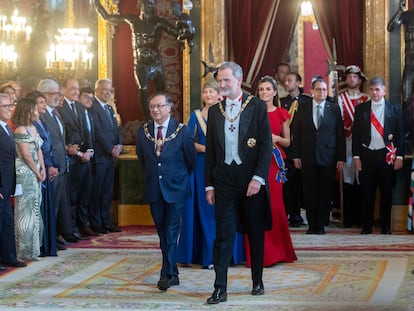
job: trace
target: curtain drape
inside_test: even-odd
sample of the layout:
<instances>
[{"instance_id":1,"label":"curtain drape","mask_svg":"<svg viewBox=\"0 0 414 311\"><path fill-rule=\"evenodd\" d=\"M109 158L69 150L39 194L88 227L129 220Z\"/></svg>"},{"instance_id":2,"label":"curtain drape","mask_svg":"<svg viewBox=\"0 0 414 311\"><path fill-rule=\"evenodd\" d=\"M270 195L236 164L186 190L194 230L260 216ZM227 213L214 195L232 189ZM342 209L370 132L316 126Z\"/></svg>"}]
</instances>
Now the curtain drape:
<instances>
[{"instance_id":1,"label":"curtain drape","mask_svg":"<svg viewBox=\"0 0 414 311\"><path fill-rule=\"evenodd\" d=\"M364 12L363 1L359 0L311 0L315 17L317 21L325 47L332 62L333 58L332 52L333 42L335 38L337 57L337 63L345 66L353 64L363 68L363 24Z\"/></svg>"},{"instance_id":2,"label":"curtain drape","mask_svg":"<svg viewBox=\"0 0 414 311\"><path fill-rule=\"evenodd\" d=\"M291 0L287 1L277 0L246 1L232 0L227 0L226 5L228 43L228 49L229 59L234 61L242 66L244 74L244 88L249 91L254 92L257 82L263 74L273 74L276 64L283 60L289 46L297 19L301 0Z\"/></svg>"}]
</instances>

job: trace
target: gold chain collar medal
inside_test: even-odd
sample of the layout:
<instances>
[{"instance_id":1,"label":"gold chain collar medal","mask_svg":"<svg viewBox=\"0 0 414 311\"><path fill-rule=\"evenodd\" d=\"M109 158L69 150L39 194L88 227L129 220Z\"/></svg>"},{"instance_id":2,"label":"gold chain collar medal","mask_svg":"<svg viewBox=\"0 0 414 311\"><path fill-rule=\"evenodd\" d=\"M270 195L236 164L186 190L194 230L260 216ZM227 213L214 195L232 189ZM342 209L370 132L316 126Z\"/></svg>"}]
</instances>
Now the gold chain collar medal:
<instances>
[{"instance_id":1,"label":"gold chain collar medal","mask_svg":"<svg viewBox=\"0 0 414 311\"><path fill-rule=\"evenodd\" d=\"M151 141L155 143L157 156L160 156L161 153L160 148L166 142L168 142L176 138L178 134L178 133L184 126L183 122L179 124L176 129L170 136L163 139L157 139L151 136L151 135L148 130L148 123L145 123L143 127L146 138Z\"/></svg>"}]
</instances>

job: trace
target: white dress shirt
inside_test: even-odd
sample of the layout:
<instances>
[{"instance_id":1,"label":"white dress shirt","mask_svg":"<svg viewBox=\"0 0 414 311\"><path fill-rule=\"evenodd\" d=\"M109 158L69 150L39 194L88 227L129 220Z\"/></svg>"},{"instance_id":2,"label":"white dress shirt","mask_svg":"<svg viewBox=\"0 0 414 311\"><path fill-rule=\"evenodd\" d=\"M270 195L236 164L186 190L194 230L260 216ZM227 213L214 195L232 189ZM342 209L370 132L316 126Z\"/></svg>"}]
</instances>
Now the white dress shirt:
<instances>
[{"instance_id":1,"label":"white dress shirt","mask_svg":"<svg viewBox=\"0 0 414 311\"><path fill-rule=\"evenodd\" d=\"M319 104L314 101L313 102L312 104L313 108L313 122L315 126L316 129L318 129L318 109L320 109L321 115L323 119L324 113L324 109L326 101L323 101L323 102ZM319 105L322 108L318 108Z\"/></svg>"},{"instance_id":2,"label":"white dress shirt","mask_svg":"<svg viewBox=\"0 0 414 311\"><path fill-rule=\"evenodd\" d=\"M369 145L368 148L372 150L377 150L385 148L385 145L383 137L378 133L377 129L373 126L371 121L371 140ZM383 99L379 102L377 102L371 101L371 110L374 114L381 125L384 126L384 120L385 100Z\"/></svg>"},{"instance_id":3,"label":"white dress shirt","mask_svg":"<svg viewBox=\"0 0 414 311\"><path fill-rule=\"evenodd\" d=\"M162 126L162 137L165 139L167 132L168 126L170 119L170 117L168 117L166 121L164 123L160 124L159 124L154 121L154 136L152 136L156 139L157 138L158 128L160 126Z\"/></svg>"},{"instance_id":4,"label":"white dress shirt","mask_svg":"<svg viewBox=\"0 0 414 311\"><path fill-rule=\"evenodd\" d=\"M239 124L240 116L232 122L226 119L224 123L225 143L225 158L224 162L227 164L231 164L233 160L234 162L239 165L242 163L241 159L238 153ZM234 118L240 112L242 100L242 94L234 99L236 100L232 100L226 97L226 105L225 109L226 113L230 118Z\"/></svg>"}]
</instances>

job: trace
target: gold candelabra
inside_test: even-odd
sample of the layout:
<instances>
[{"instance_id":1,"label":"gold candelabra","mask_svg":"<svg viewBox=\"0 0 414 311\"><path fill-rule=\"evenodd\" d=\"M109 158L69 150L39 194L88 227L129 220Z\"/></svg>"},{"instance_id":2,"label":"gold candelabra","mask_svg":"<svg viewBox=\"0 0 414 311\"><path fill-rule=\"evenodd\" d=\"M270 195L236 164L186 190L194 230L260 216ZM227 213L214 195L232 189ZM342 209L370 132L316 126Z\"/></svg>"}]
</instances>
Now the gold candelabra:
<instances>
[{"instance_id":1,"label":"gold candelabra","mask_svg":"<svg viewBox=\"0 0 414 311\"><path fill-rule=\"evenodd\" d=\"M28 25L25 17L19 16L18 10L15 9L12 16L0 15L0 74L2 78L15 74L17 71L19 63L19 54L26 46L30 39L32 29L30 25Z\"/></svg>"}]
</instances>

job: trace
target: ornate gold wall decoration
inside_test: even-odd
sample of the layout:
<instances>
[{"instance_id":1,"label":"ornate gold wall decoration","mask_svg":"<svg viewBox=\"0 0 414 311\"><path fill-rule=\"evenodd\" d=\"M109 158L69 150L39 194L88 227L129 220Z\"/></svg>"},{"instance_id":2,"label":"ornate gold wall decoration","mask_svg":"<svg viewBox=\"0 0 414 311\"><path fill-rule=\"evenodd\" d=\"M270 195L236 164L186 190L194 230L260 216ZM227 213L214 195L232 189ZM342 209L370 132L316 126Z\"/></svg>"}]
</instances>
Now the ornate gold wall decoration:
<instances>
[{"instance_id":1,"label":"ornate gold wall decoration","mask_svg":"<svg viewBox=\"0 0 414 311\"><path fill-rule=\"evenodd\" d=\"M226 60L227 59L226 35L225 12L225 0L217 0L213 1L209 0L201 0L201 50L200 48L201 55L200 59L208 63L209 63L209 46L211 42L215 65Z\"/></svg>"},{"instance_id":2,"label":"ornate gold wall decoration","mask_svg":"<svg viewBox=\"0 0 414 311\"><path fill-rule=\"evenodd\" d=\"M389 70L389 34L386 29L389 18L389 0L365 0L365 35L364 68L365 74L369 77L378 76L383 78L388 84L390 75Z\"/></svg>"},{"instance_id":3,"label":"ornate gold wall decoration","mask_svg":"<svg viewBox=\"0 0 414 311\"><path fill-rule=\"evenodd\" d=\"M99 15L98 17L98 57L98 78L112 78L112 38L115 32L115 27L113 24L105 22ZM103 4L108 10L109 14L119 14L118 7L118 0L105 0Z\"/></svg>"},{"instance_id":4,"label":"ornate gold wall decoration","mask_svg":"<svg viewBox=\"0 0 414 311\"><path fill-rule=\"evenodd\" d=\"M183 73L183 92L182 96L183 100L182 105L183 103L183 119L186 123L189 118L191 112L190 97L190 88L191 84L190 77L190 48L186 42L186 46L184 50L183 48L183 63L182 67ZM188 14L191 12L184 10L183 11L183 12ZM185 0L184 0L182 1L183 5Z\"/></svg>"},{"instance_id":5,"label":"ornate gold wall decoration","mask_svg":"<svg viewBox=\"0 0 414 311\"><path fill-rule=\"evenodd\" d=\"M112 80L112 39L115 33L115 25L107 22L98 15L98 40L97 38L98 46L98 79L103 78L108 78ZM110 14L119 14L118 5L118 0L106 0L102 2L107 9ZM118 124L121 124L121 118L118 112L115 100L114 101L114 94L110 103L113 108L115 112Z\"/></svg>"}]
</instances>

